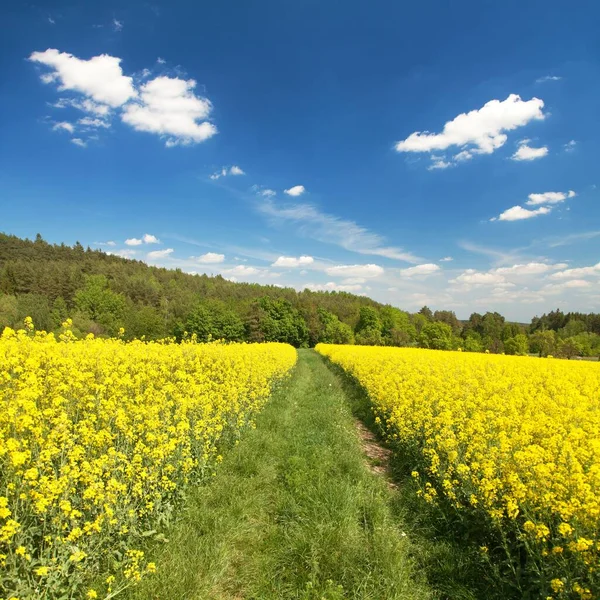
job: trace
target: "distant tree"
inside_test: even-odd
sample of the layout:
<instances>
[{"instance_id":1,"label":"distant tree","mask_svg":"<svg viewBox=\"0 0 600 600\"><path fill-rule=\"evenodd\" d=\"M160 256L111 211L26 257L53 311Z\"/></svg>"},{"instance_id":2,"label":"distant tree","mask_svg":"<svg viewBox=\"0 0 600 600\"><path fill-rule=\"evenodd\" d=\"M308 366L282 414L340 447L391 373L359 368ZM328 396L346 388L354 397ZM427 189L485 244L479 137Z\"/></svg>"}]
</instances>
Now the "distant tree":
<instances>
[{"instance_id":1,"label":"distant tree","mask_svg":"<svg viewBox=\"0 0 600 600\"><path fill-rule=\"evenodd\" d=\"M518 334L513 337L507 339L504 343L504 349L506 354L513 355L527 355L529 351L529 341L526 335L522 334Z\"/></svg>"},{"instance_id":2,"label":"distant tree","mask_svg":"<svg viewBox=\"0 0 600 600\"><path fill-rule=\"evenodd\" d=\"M383 345L382 326L378 313L373 307L360 307L359 319L355 329L355 340L356 344L367 345Z\"/></svg>"},{"instance_id":3,"label":"distant tree","mask_svg":"<svg viewBox=\"0 0 600 600\"><path fill-rule=\"evenodd\" d=\"M14 295L0 294L0 333L6 327L15 327L17 324L19 313L17 298Z\"/></svg>"},{"instance_id":4,"label":"distant tree","mask_svg":"<svg viewBox=\"0 0 600 600\"><path fill-rule=\"evenodd\" d=\"M465 351L472 352L483 352L484 349L481 336L478 332L471 328L467 333L464 339L464 343L463 347Z\"/></svg>"},{"instance_id":5,"label":"distant tree","mask_svg":"<svg viewBox=\"0 0 600 600\"><path fill-rule=\"evenodd\" d=\"M544 331L538 331L530 337L530 350L535 353L536 353L541 357L545 357L549 355L554 355L556 352L556 333L552 330L546 330Z\"/></svg>"},{"instance_id":6,"label":"distant tree","mask_svg":"<svg viewBox=\"0 0 600 600\"><path fill-rule=\"evenodd\" d=\"M385 345L396 346L410 346L415 342L417 335L415 327L410 321L409 314L397 308L388 305L383 307L380 311L381 332Z\"/></svg>"},{"instance_id":7,"label":"distant tree","mask_svg":"<svg viewBox=\"0 0 600 600\"><path fill-rule=\"evenodd\" d=\"M336 315L319 307L318 312L319 319L321 323L321 328L318 342L337 344L352 344L354 341L354 337L351 327L345 323L342 323Z\"/></svg>"},{"instance_id":8,"label":"distant tree","mask_svg":"<svg viewBox=\"0 0 600 600\"><path fill-rule=\"evenodd\" d=\"M428 321L432 321L433 319L433 314L430 308L426 306L423 306L419 311L418 315L419 314L423 315Z\"/></svg>"},{"instance_id":9,"label":"distant tree","mask_svg":"<svg viewBox=\"0 0 600 600\"><path fill-rule=\"evenodd\" d=\"M91 321L100 325L103 331L110 335L115 335L123 323L123 318L126 304L123 296L112 291L109 287L107 278L103 275L92 275L87 278L84 288L76 292L75 297L75 302L77 309Z\"/></svg>"},{"instance_id":10,"label":"distant tree","mask_svg":"<svg viewBox=\"0 0 600 600\"><path fill-rule=\"evenodd\" d=\"M215 301L208 303L201 303L189 314L185 324L186 331L190 334L195 334L200 341L205 341L221 339L228 341L242 341L245 336L245 330L243 321L234 311L228 310L222 303Z\"/></svg>"},{"instance_id":11,"label":"distant tree","mask_svg":"<svg viewBox=\"0 0 600 600\"><path fill-rule=\"evenodd\" d=\"M583 346L576 337L571 337L561 340L559 339L557 343L556 354L560 357L570 359L577 356L582 356L584 352L584 348Z\"/></svg>"},{"instance_id":12,"label":"distant tree","mask_svg":"<svg viewBox=\"0 0 600 600\"><path fill-rule=\"evenodd\" d=\"M66 303L64 299L60 296L54 300L52 307L51 313L51 317L52 329L56 330L61 327L61 326L69 316L69 311Z\"/></svg>"},{"instance_id":13,"label":"distant tree","mask_svg":"<svg viewBox=\"0 0 600 600\"><path fill-rule=\"evenodd\" d=\"M453 311L443 310L436 310L433 315L433 320L445 323L451 326L453 333L458 334L461 330L461 326L460 322Z\"/></svg>"},{"instance_id":14,"label":"distant tree","mask_svg":"<svg viewBox=\"0 0 600 600\"><path fill-rule=\"evenodd\" d=\"M428 324L423 328L419 337L419 345L424 348L446 350L452 349L452 328L448 324L440 322L433 322Z\"/></svg>"}]
</instances>

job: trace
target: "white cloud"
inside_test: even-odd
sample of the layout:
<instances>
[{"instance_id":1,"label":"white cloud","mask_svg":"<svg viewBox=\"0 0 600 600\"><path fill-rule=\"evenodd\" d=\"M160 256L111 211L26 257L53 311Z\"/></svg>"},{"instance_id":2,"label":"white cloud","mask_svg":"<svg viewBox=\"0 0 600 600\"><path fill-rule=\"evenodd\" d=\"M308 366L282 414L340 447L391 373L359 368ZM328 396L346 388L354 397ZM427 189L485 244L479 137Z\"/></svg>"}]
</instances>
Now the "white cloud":
<instances>
[{"instance_id":1,"label":"white cloud","mask_svg":"<svg viewBox=\"0 0 600 600\"><path fill-rule=\"evenodd\" d=\"M285 194L295 197L297 197L301 195L306 191L304 186L302 185L297 185L285 190L284 191Z\"/></svg>"},{"instance_id":2,"label":"white cloud","mask_svg":"<svg viewBox=\"0 0 600 600\"><path fill-rule=\"evenodd\" d=\"M383 237L364 228L354 222L321 212L318 208L310 204L299 204L282 207L275 205L271 199L267 199L257 205L257 209L263 214L277 222L292 222L298 224L300 233L324 243L335 244L347 250L361 254L379 256L414 263L422 262L420 258L399 248L383 246L385 241Z\"/></svg>"},{"instance_id":3,"label":"white cloud","mask_svg":"<svg viewBox=\"0 0 600 600\"><path fill-rule=\"evenodd\" d=\"M453 165L444 159L444 157L436 156L431 156L432 164L428 166L428 170L445 169Z\"/></svg>"},{"instance_id":4,"label":"white cloud","mask_svg":"<svg viewBox=\"0 0 600 600\"><path fill-rule=\"evenodd\" d=\"M554 279L558 280L563 279L579 278L583 277L596 275L600 275L600 261L598 263L592 266L576 268L567 269L563 271L550 275L550 279Z\"/></svg>"},{"instance_id":5,"label":"white cloud","mask_svg":"<svg viewBox=\"0 0 600 600\"><path fill-rule=\"evenodd\" d=\"M234 165L229 168L225 167L222 167L221 170L214 173L210 175L210 179L215 180L228 175L238 176L241 175L245 175L245 173L238 165Z\"/></svg>"},{"instance_id":6,"label":"white cloud","mask_svg":"<svg viewBox=\"0 0 600 600\"><path fill-rule=\"evenodd\" d=\"M512 221L528 219L551 212L551 208L543 206L534 210L529 210L518 205L506 210L496 218L490 219L493 221L497 220L504 221Z\"/></svg>"},{"instance_id":7,"label":"white cloud","mask_svg":"<svg viewBox=\"0 0 600 600\"><path fill-rule=\"evenodd\" d=\"M138 251L137 250L129 249L122 249L117 251L111 252L107 252L107 254L118 256L125 258L130 258L137 255Z\"/></svg>"},{"instance_id":8,"label":"white cloud","mask_svg":"<svg viewBox=\"0 0 600 600\"><path fill-rule=\"evenodd\" d=\"M89 117L83 117L78 120L79 124L84 126L97 128L99 127L106 128L110 128L110 123L102 119Z\"/></svg>"},{"instance_id":9,"label":"white cloud","mask_svg":"<svg viewBox=\"0 0 600 600\"><path fill-rule=\"evenodd\" d=\"M457 162L461 162L472 159L473 155L472 151L464 150L454 155L453 159Z\"/></svg>"},{"instance_id":10,"label":"white cloud","mask_svg":"<svg viewBox=\"0 0 600 600\"><path fill-rule=\"evenodd\" d=\"M73 107L85 112L94 114L100 116L107 116L110 112L110 107L104 104L97 103L89 99L85 99L81 101L71 98L61 98L51 106L55 108L60 108Z\"/></svg>"},{"instance_id":11,"label":"white cloud","mask_svg":"<svg viewBox=\"0 0 600 600\"><path fill-rule=\"evenodd\" d=\"M119 21L115 18L114 17L112 24L114 31L118 32L122 30L124 25L122 21Z\"/></svg>"},{"instance_id":12,"label":"white cloud","mask_svg":"<svg viewBox=\"0 0 600 600\"><path fill-rule=\"evenodd\" d=\"M547 75L536 79L536 83L540 83L552 81L558 81L562 79L563 78L559 76Z\"/></svg>"},{"instance_id":13,"label":"white cloud","mask_svg":"<svg viewBox=\"0 0 600 600\"><path fill-rule=\"evenodd\" d=\"M509 267L502 267L494 269L493 273L510 276L511 275L533 275L542 274L552 270L562 269L566 267L566 263L551 264L534 262L523 264L516 264Z\"/></svg>"},{"instance_id":14,"label":"white cloud","mask_svg":"<svg viewBox=\"0 0 600 600\"><path fill-rule=\"evenodd\" d=\"M276 193L274 190L270 189L267 188L267 189L262 190L258 193L262 196L267 198L272 197L276 195Z\"/></svg>"},{"instance_id":15,"label":"white cloud","mask_svg":"<svg viewBox=\"0 0 600 600\"><path fill-rule=\"evenodd\" d=\"M143 243L148 244L159 244L160 240L155 236L147 233L146 232L142 238Z\"/></svg>"},{"instance_id":16,"label":"white cloud","mask_svg":"<svg viewBox=\"0 0 600 600\"><path fill-rule=\"evenodd\" d=\"M427 263L400 270L400 275L403 277L427 276L438 272L441 270L439 266L431 263Z\"/></svg>"},{"instance_id":17,"label":"white cloud","mask_svg":"<svg viewBox=\"0 0 600 600\"><path fill-rule=\"evenodd\" d=\"M42 76L44 83L59 81L59 91L70 90L80 92L91 98L95 102L118 108L137 95L132 78L123 75L120 65L122 59L104 54L95 56L88 60L82 60L68 53L60 52L56 49L48 49L43 52L33 52L28 59L51 67L53 71Z\"/></svg>"},{"instance_id":18,"label":"white cloud","mask_svg":"<svg viewBox=\"0 0 600 600\"><path fill-rule=\"evenodd\" d=\"M366 283L367 280L363 277L348 277L350 278L343 279L342 282L343 284L352 285L362 284Z\"/></svg>"},{"instance_id":19,"label":"white cloud","mask_svg":"<svg viewBox=\"0 0 600 600\"><path fill-rule=\"evenodd\" d=\"M80 138L72 138L71 141L74 144L80 147L87 147L87 142L83 140Z\"/></svg>"},{"instance_id":20,"label":"white cloud","mask_svg":"<svg viewBox=\"0 0 600 600\"><path fill-rule=\"evenodd\" d=\"M487 102L482 108L461 114L445 124L442 133L434 134L427 132L414 132L404 140L397 142L396 147L397 152L430 152L444 150L452 146L457 146L464 150L468 148L470 152L482 154L489 154L504 145L508 136L503 132L510 131L527 124L533 120L542 120L545 116L542 111L544 103L541 99L533 98L528 101L522 101L519 95L511 94L505 101L493 100Z\"/></svg>"},{"instance_id":21,"label":"white cloud","mask_svg":"<svg viewBox=\"0 0 600 600\"><path fill-rule=\"evenodd\" d=\"M574 151L577 144L578 143L574 140L570 140L570 141L563 145L565 151L568 152L572 152Z\"/></svg>"},{"instance_id":22,"label":"white cloud","mask_svg":"<svg viewBox=\"0 0 600 600\"><path fill-rule=\"evenodd\" d=\"M162 65L165 64L166 64L166 60L161 57L158 57L156 61L157 63Z\"/></svg>"},{"instance_id":23,"label":"white cloud","mask_svg":"<svg viewBox=\"0 0 600 600\"><path fill-rule=\"evenodd\" d=\"M129 246L136 246L144 244L142 239L132 238L128 238L130 239L126 239L124 243Z\"/></svg>"},{"instance_id":24,"label":"white cloud","mask_svg":"<svg viewBox=\"0 0 600 600\"><path fill-rule=\"evenodd\" d=\"M48 22L53 25L55 24L55 20L51 17L49 15L48 20Z\"/></svg>"},{"instance_id":25,"label":"white cloud","mask_svg":"<svg viewBox=\"0 0 600 600\"><path fill-rule=\"evenodd\" d=\"M231 275L246 276L255 275L261 272L257 268L250 266L240 265L236 265L238 266L228 269L224 270L223 272Z\"/></svg>"},{"instance_id":26,"label":"white cloud","mask_svg":"<svg viewBox=\"0 0 600 600\"><path fill-rule=\"evenodd\" d=\"M325 271L328 275L348 278L349 277L355 277L368 278L377 277L383 274L384 270L381 266L374 264L367 264L363 265L342 265L326 268Z\"/></svg>"},{"instance_id":27,"label":"white cloud","mask_svg":"<svg viewBox=\"0 0 600 600\"><path fill-rule=\"evenodd\" d=\"M159 250L148 252L147 257L147 258L152 259L159 259L167 257L174 252L174 249L170 248L166 248L168 249Z\"/></svg>"},{"instance_id":28,"label":"white cloud","mask_svg":"<svg viewBox=\"0 0 600 600\"><path fill-rule=\"evenodd\" d=\"M197 83L192 79L186 80L161 76L148 81L140 87L140 96L138 101L127 104L122 115L122 120L137 130L168 136L165 146L185 145L205 141L217 133L216 127L211 123L206 121L212 109L212 104L208 99L196 96L193 91Z\"/></svg>"},{"instance_id":29,"label":"white cloud","mask_svg":"<svg viewBox=\"0 0 600 600\"><path fill-rule=\"evenodd\" d=\"M449 262L453 261L453 258L449 256L443 258L438 262Z\"/></svg>"},{"instance_id":30,"label":"white cloud","mask_svg":"<svg viewBox=\"0 0 600 600\"><path fill-rule=\"evenodd\" d=\"M94 242L94 245L101 246L107 246L112 247L116 246L116 242L112 241L108 241L106 242Z\"/></svg>"},{"instance_id":31,"label":"white cloud","mask_svg":"<svg viewBox=\"0 0 600 600\"><path fill-rule=\"evenodd\" d=\"M544 204L554 204L562 202L566 199L575 197L576 193L572 190L566 192L555 192L535 193L529 194L527 203L525 204L534 206Z\"/></svg>"},{"instance_id":32,"label":"white cloud","mask_svg":"<svg viewBox=\"0 0 600 600\"><path fill-rule=\"evenodd\" d=\"M225 259L225 255L212 252L208 252L198 257L194 257L196 261L203 264L213 264L222 263Z\"/></svg>"},{"instance_id":33,"label":"white cloud","mask_svg":"<svg viewBox=\"0 0 600 600\"><path fill-rule=\"evenodd\" d=\"M474 269L468 269L453 280L451 280L451 283L457 283L479 285L497 285L505 284L506 280L503 275L496 273L491 273L479 272Z\"/></svg>"},{"instance_id":34,"label":"white cloud","mask_svg":"<svg viewBox=\"0 0 600 600\"><path fill-rule=\"evenodd\" d=\"M362 290L362 286L357 284L353 285L343 284L338 284L334 282L329 282L325 284L306 284L306 288L310 289L312 291L333 291L356 292Z\"/></svg>"},{"instance_id":35,"label":"white cloud","mask_svg":"<svg viewBox=\"0 0 600 600\"><path fill-rule=\"evenodd\" d=\"M56 123L55 123L52 129L56 131L59 130L64 130L70 133L74 132L75 128L73 124L68 122L58 122Z\"/></svg>"},{"instance_id":36,"label":"white cloud","mask_svg":"<svg viewBox=\"0 0 600 600\"><path fill-rule=\"evenodd\" d=\"M291 257L281 256L271 265L277 267L294 267L305 266L313 263L314 261L313 257L309 256Z\"/></svg>"},{"instance_id":37,"label":"white cloud","mask_svg":"<svg viewBox=\"0 0 600 600\"><path fill-rule=\"evenodd\" d=\"M519 143L519 147L517 151L511 156L512 160L519 161L529 161L544 157L548 154L548 148L544 146L537 148L530 147L528 144L531 140L521 140Z\"/></svg>"}]
</instances>

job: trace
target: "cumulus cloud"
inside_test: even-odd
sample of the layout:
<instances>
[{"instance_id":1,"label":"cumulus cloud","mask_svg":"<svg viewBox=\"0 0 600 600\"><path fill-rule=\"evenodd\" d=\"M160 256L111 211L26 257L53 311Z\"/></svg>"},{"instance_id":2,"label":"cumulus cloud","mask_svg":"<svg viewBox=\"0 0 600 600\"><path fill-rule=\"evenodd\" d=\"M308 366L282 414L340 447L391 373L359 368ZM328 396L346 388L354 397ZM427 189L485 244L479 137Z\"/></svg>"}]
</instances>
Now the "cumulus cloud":
<instances>
[{"instance_id":1,"label":"cumulus cloud","mask_svg":"<svg viewBox=\"0 0 600 600\"><path fill-rule=\"evenodd\" d=\"M104 117L108 116L111 110L109 106L97 103L89 99L79 100L71 98L61 98L50 106L61 109L63 108L72 107L84 112Z\"/></svg>"},{"instance_id":2,"label":"cumulus cloud","mask_svg":"<svg viewBox=\"0 0 600 600\"><path fill-rule=\"evenodd\" d=\"M497 217L490 220L495 221L495 220L504 221L512 221L528 219L541 215L547 214L551 212L551 208L543 206L537 209L529 210L518 205L506 210Z\"/></svg>"},{"instance_id":3,"label":"cumulus cloud","mask_svg":"<svg viewBox=\"0 0 600 600\"><path fill-rule=\"evenodd\" d=\"M152 251L147 253L147 258L152 259L159 259L167 257L173 253L175 249L169 248L165 249Z\"/></svg>"},{"instance_id":4,"label":"cumulus cloud","mask_svg":"<svg viewBox=\"0 0 600 600\"><path fill-rule=\"evenodd\" d=\"M440 258L440 262L449 262L453 261L453 258L449 256L448 256L441 259Z\"/></svg>"},{"instance_id":5,"label":"cumulus cloud","mask_svg":"<svg viewBox=\"0 0 600 600\"><path fill-rule=\"evenodd\" d=\"M565 144L564 143L563 149L564 147L565 152L572 152L574 151L577 144L578 143L574 140L570 140L570 141Z\"/></svg>"},{"instance_id":6,"label":"cumulus cloud","mask_svg":"<svg viewBox=\"0 0 600 600\"><path fill-rule=\"evenodd\" d=\"M94 245L101 246L107 246L112 247L116 246L116 242L111 240L112 241L102 242L94 242Z\"/></svg>"},{"instance_id":7,"label":"cumulus cloud","mask_svg":"<svg viewBox=\"0 0 600 600\"><path fill-rule=\"evenodd\" d=\"M216 127L207 120L213 106L208 99L196 96L193 91L197 84L193 79L187 80L161 76L148 81L140 87L139 99L126 105L121 119L136 130L153 133L166 137L167 147L197 143L207 140L217 133Z\"/></svg>"},{"instance_id":8,"label":"cumulus cloud","mask_svg":"<svg viewBox=\"0 0 600 600\"><path fill-rule=\"evenodd\" d=\"M198 257L191 257L198 262L204 264L214 264L221 263L225 260L225 256L226 255L212 252L208 252Z\"/></svg>"},{"instance_id":9,"label":"cumulus cloud","mask_svg":"<svg viewBox=\"0 0 600 600\"><path fill-rule=\"evenodd\" d=\"M312 291L333 291L356 292L362 290L362 286L358 284L338 284L334 282L330 282L323 284L317 284L311 283L304 286Z\"/></svg>"},{"instance_id":10,"label":"cumulus cloud","mask_svg":"<svg viewBox=\"0 0 600 600\"><path fill-rule=\"evenodd\" d=\"M124 75L120 66L122 59L104 54L93 57L88 60L82 60L68 53L60 52L56 49L48 49L43 52L34 52L30 55L29 60L50 67L52 71L41 76L44 83L59 82L59 91L70 90L79 92L89 97L95 102L113 107L119 107L137 95L132 78Z\"/></svg>"},{"instance_id":11,"label":"cumulus cloud","mask_svg":"<svg viewBox=\"0 0 600 600\"><path fill-rule=\"evenodd\" d=\"M426 263L420 265L400 270L399 274L403 277L415 277L419 276L421 277L431 275L437 273L442 269L438 265L431 263Z\"/></svg>"},{"instance_id":12,"label":"cumulus cloud","mask_svg":"<svg viewBox=\"0 0 600 600\"><path fill-rule=\"evenodd\" d=\"M277 267L296 267L305 266L314 263L314 260L312 256L307 256L291 257L281 256L271 265Z\"/></svg>"},{"instance_id":13,"label":"cumulus cloud","mask_svg":"<svg viewBox=\"0 0 600 600\"><path fill-rule=\"evenodd\" d=\"M302 185L297 185L285 190L284 191L285 194L295 197L297 197L301 195L306 191L304 186Z\"/></svg>"},{"instance_id":14,"label":"cumulus cloud","mask_svg":"<svg viewBox=\"0 0 600 600\"><path fill-rule=\"evenodd\" d=\"M453 165L452 163L445 160L444 157L436 156L431 156L432 164L428 166L428 170L445 169Z\"/></svg>"},{"instance_id":15,"label":"cumulus cloud","mask_svg":"<svg viewBox=\"0 0 600 600\"><path fill-rule=\"evenodd\" d=\"M142 238L143 243L148 244L156 244L160 243L160 240L155 236L151 234L146 233Z\"/></svg>"},{"instance_id":16,"label":"cumulus cloud","mask_svg":"<svg viewBox=\"0 0 600 600\"><path fill-rule=\"evenodd\" d=\"M535 193L529 194L526 204L535 206L545 204L556 204L562 202L566 199L575 197L576 193L572 190L565 192L555 192Z\"/></svg>"},{"instance_id":17,"label":"cumulus cloud","mask_svg":"<svg viewBox=\"0 0 600 600\"><path fill-rule=\"evenodd\" d=\"M346 278L351 277L371 278L380 276L384 273L384 269L380 266L375 264L367 264L363 265L340 265L326 268L325 271L328 275L342 277Z\"/></svg>"},{"instance_id":18,"label":"cumulus cloud","mask_svg":"<svg viewBox=\"0 0 600 600\"><path fill-rule=\"evenodd\" d=\"M534 262L530 262L525 264L516 264L509 267L502 267L494 269L492 273L509 276L512 275L536 275L546 273L553 270L563 269L567 266L566 263L561 263L553 264Z\"/></svg>"},{"instance_id":19,"label":"cumulus cloud","mask_svg":"<svg viewBox=\"0 0 600 600\"><path fill-rule=\"evenodd\" d=\"M72 138L71 141L74 144L80 147L84 147L83 148L87 147L87 142L80 138Z\"/></svg>"},{"instance_id":20,"label":"cumulus cloud","mask_svg":"<svg viewBox=\"0 0 600 600\"><path fill-rule=\"evenodd\" d=\"M504 133L525 125L534 120L541 120L545 118L543 111L544 103L541 99L535 98L524 102L517 94L511 94L503 101L495 99L488 102L481 108L459 115L445 124L442 132L437 134L433 133L416 131L403 140L396 143L396 151L401 152L427 152L442 151L454 146L460 147L463 151L467 149L470 153L485 154L490 154L505 144L508 136ZM464 154L459 160L463 160L471 157Z\"/></svg>"},{"instance_id":21,"label":"cumulus cloud","mask_svg":"<svg viewBox=\"0 0 600 600\"><path fill-rule=\"evenodd\" d=\"M78 124L86 127L97 128L101 127L104 128L108 128L111 126L110 123L102 119L98 118L87 117L83 117L78 120Z\"/></svg>"},{"instance_id":22,"label":"cumulus cloud","mask_svg":"<svg viewBox=\"0 0 600 600\"><path fill-rule=\"evenodd\" d=\"M74 132L75 128L73 124L69 122L64 121L62 122L58 122L54 124L52 129L56 131L63 130L72 133Z\"/></svg>"},{"instance_id":23,"label":"cumulus cloud","mask_svg":"<svg viewBox=\"0 0 600 600\"><path fill-rule=\"evenodd\" d=\"M484 272L480 272L473 269L468 269L453 280L451 280L451 283L458 283L474 285L494 285L505 284L506 280L504 276L498 273Z\"/></svg>"},{"instance_id":24,"label":"cumulus cloud","mask_svg":"<svg viewBox=\"0 0 600 600\"><path fill-rule=\"evenodd\" d=\"M144 244L157 244L161 243L159 239L155 236L151 234L145 233L140 239L136 238L132 238L126 239L124 243L129 246L138 246Z\"/></svg>"},{"instance_id":25,"label":"cumulus cloud","mask_svg":"<svg viewBox=\"0 0 600 600\"><path fill-rule=\"evenodd\" d=\"M245 173L238 165L234 165L230 167L223 167L218 171L210 175L210 179L215 180L228 175L237 176L241 175L245 175Z\"/></svg>"},{"instance_id":26,"label":"cumulus cloud","mask_svg":"<svg viewBox=\"0 0 600 600\"><path fill-rule=\"evenodd\" d=\"M564 270L550 275L551 279L559 280L585 277L589 276L600 275L600 261L594 265L585 267L573 268Z\"/></svg>"},{"instance_id":27,"label":"cumulus cloud","mask_svg":"<svg viewBox=\"0 0 600 600\"><path fill-rule=\"evenodd\" d=\"M512 160L519 161L530 161L538 159L544 157L548 154L548 148L544 146L537 148L530 147L528 144L531 140L520 140L518 150L511 156Z\"/></svg>"},{"instance_id":28,"label":"cumulus cloud","mask_svg":"<svg viewBox=\"0 0 600 600\"><path fill-rule=\"evenodd\" d=\"M255 275L261 272L257 268L250 266L240 265L236 265L238 266L228 269L224 270L223 272L234 276L246 276Z\"/></svg>"}]
</instances>

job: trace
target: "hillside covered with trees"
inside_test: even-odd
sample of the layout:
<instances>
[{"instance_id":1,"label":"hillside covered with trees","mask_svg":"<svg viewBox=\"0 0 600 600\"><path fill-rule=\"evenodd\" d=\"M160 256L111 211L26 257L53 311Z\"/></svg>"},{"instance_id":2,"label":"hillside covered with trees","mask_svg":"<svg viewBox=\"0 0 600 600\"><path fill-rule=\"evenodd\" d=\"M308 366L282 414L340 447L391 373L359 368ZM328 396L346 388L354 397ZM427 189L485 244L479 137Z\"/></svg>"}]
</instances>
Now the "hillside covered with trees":
<instances>
[{"instance_id":1,"label":"hillside covered with trees","mask_svg":"<svg viewBox=\"0 0 600 600\"><path fill-rule=\"evenodd\" d=\"M498 312L473 313L468 321L460 322L453 311L432 311L426 307L413 314L368 298L344 292L319 292L229 281L220 276L195 275L154 266L84 247L78 243L73 246L48 244L39 234L34 241L0 233L0 327L19 327L26 316L31 316L38 330L57 331L66 318L71 318L78 334L115 335L123 327L126 338L158 339L168 336L182 337L195 334L199 340L222 339L233 341L285 341L297 347L312 346L319 342L422 347L496 353L592 357L600 355L600 314L563 313L558 310L533 319L530 326L508 322Z\"/></svg>"}]
</instances>

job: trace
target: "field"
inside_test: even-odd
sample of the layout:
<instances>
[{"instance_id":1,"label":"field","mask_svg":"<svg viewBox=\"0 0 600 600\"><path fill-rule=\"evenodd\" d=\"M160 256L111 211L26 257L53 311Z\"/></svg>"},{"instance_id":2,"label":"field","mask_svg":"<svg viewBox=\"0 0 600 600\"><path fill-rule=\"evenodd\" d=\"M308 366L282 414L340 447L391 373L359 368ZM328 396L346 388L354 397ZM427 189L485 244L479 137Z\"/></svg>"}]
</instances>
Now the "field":
<instances>
[{"instance_id":1,"label":"field","mask_svg":"<svg viewBox=\"0 0 600 600\"><path fill-rule=\"evenodd\" d=\"M35 331L29 318L21 331L6 329L0 338L0 598L4 600L124 598L130 600L256 598L264 599L343 600L521 598L591 600L598 597L600 557L600 372L596 363L431 350L319 344L316 352L278 343L264 344L124 341L121 337L76 339L67 320L58 336ZM358 417L380 434L382 441L366 441Z\"/></svg>"},{"instance_id":2,"label":"field","mask_svg":"<svg viewBox=\"0 0 600 600\"><path fill-rule=\"evenodd\" d=\"M34 332L31 320L24 331L6 330L0 339L0 598L105 598L154 571L157 565L145 559L142 547L169 518L191 484L206 476L221 459L218 446L225 436L233 437L249 425L270 395L274 383L288 373L296 362L296 350L284 344L220 344L123 342L118 339L74 339L67 321L59 340L52 335Z\"/></svg>"},{"instance_id":3,"label":"field","mask_svg":"<svg viewBox=\"0 0 600 600\"><path fill-rule=\"evenodd\" d=\"M316 349L353 376L368 393L377 421L397 452L404 455L424 499L466 523L489 532L494 547L482 546L481 551L493 560L503 560L512 580L533 597L590 599L598 594L600 558L600 371L597 364L425 350L319 345Z\"/></svg>"}]
</instances>

